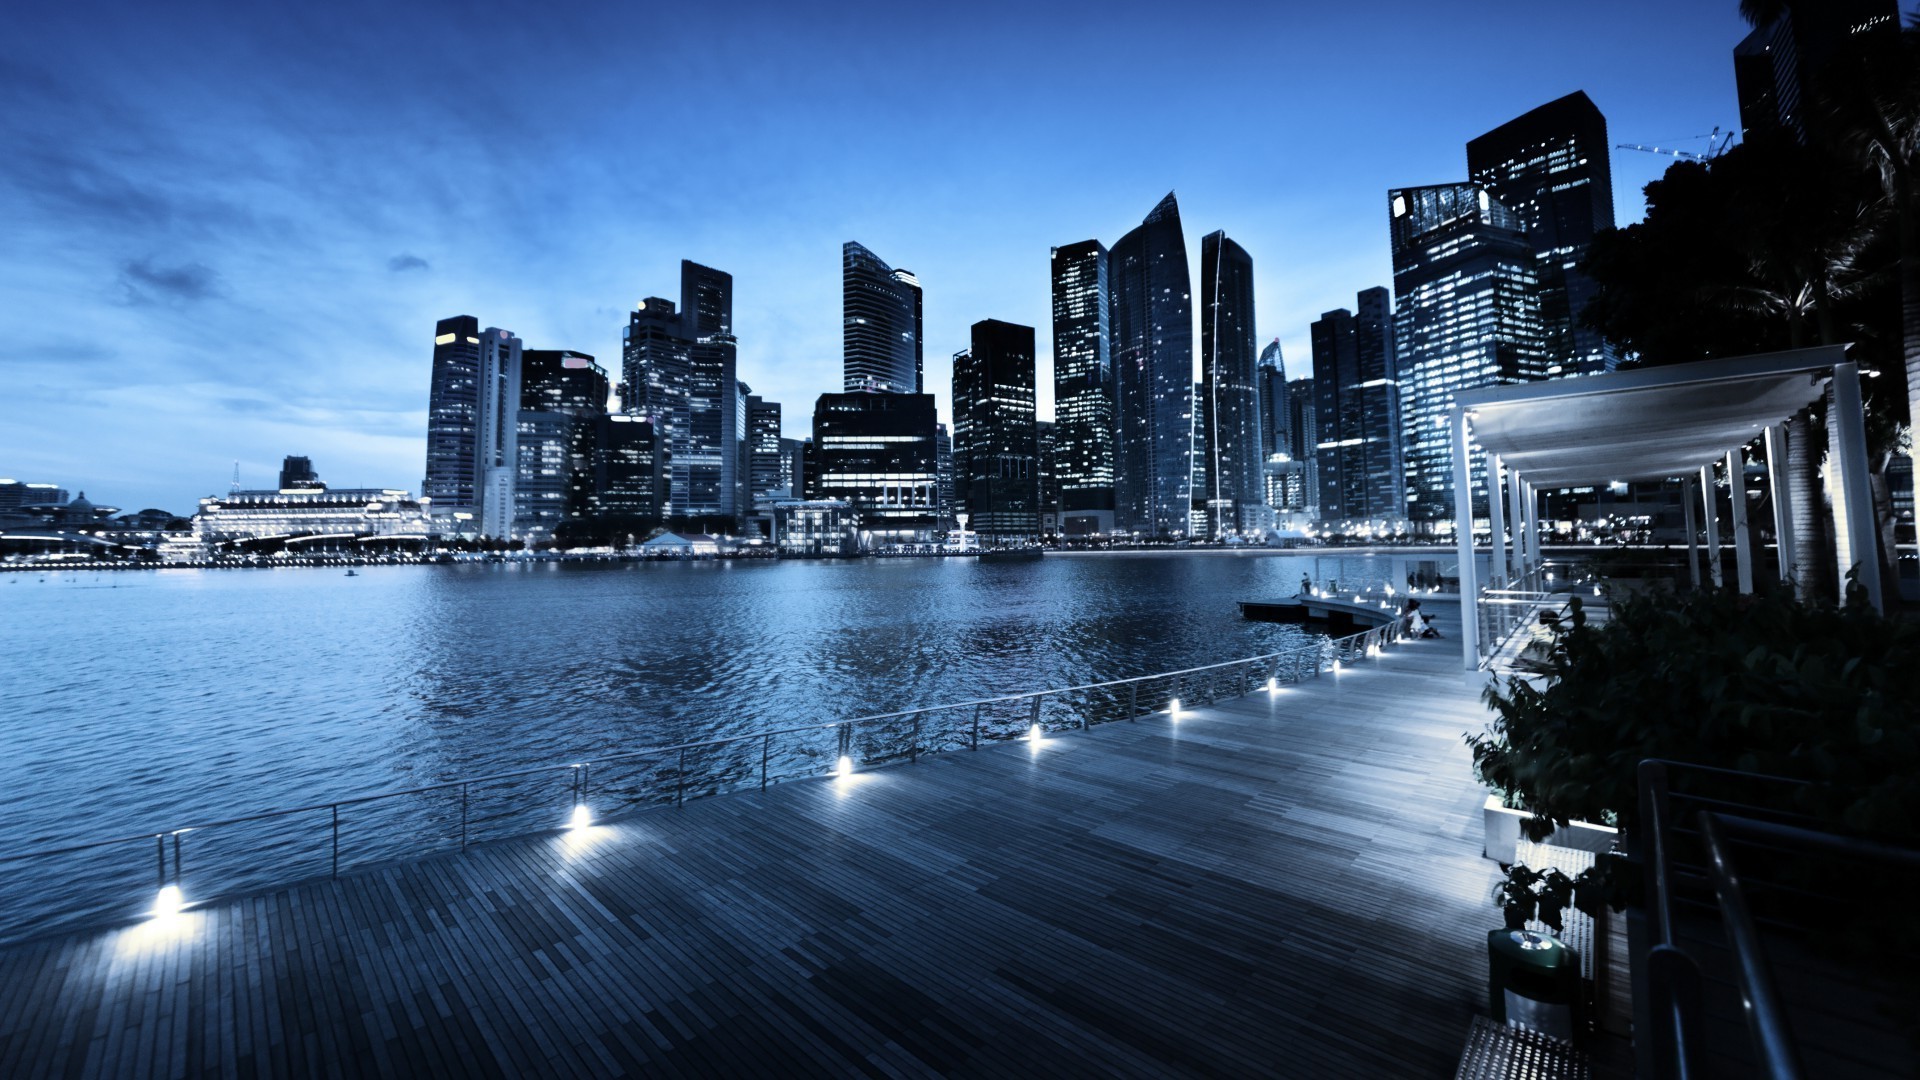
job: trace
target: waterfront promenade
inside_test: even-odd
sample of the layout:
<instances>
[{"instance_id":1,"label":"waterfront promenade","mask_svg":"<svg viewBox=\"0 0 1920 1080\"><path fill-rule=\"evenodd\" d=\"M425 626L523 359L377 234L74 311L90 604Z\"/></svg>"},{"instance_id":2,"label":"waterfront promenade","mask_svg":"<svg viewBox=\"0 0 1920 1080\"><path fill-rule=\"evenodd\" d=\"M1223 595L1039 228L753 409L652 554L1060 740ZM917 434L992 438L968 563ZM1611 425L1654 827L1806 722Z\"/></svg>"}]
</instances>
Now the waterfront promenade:
<instances>
[{"instance_id":1,"label":"waterfront promenade","mask_svg":"<svg viewBox=\"0 0 1920 1080\"><path fill-rule=\"evenodd\" d=\"M210 905L173 921L52 938L0 949L0 1076L786 1074L1450 1075L1472 1014L1485 1006L1485 932L1500 920L1489 898L1496 868L1479 855L1479 802L1461 732L1482 726L1485 710L1461 680L1456 639L1403 643L1352 671L1167 717L922 758L920 764L697 801L571 833L517 839Z\"/></svg>"}]
</instances>

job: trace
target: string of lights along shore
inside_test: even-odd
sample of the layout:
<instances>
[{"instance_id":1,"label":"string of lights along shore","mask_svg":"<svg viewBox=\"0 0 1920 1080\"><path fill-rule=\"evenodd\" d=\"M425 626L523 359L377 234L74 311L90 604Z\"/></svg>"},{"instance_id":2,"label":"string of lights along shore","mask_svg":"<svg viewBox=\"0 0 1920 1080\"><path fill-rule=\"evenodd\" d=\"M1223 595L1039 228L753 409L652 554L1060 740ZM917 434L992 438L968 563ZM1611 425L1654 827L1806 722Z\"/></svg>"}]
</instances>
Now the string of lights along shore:
<instances>
[{"instance_id":1,"label":"string of lights along shore","mask_svg":"<svg viewBox=\"0 0 1920 1080\"><path fill-rule=\"evenodd\" d=\"M1198 275L1190 266L1180 203L1171 191L1110 246L1093 237L1050 247L1053 422L1036 415L1038 330L982 313L952 360L951 417L941 418L925 381L922 281L856 241L843 245L843 385L813 402L810 438L782 438L782 405L756 396L738 369L731 275L689 260L682 262L678 301L649 295L628 314L617 380L592 355L565 349L526 349L514 333L465 314L439 320L435 340L422 516L438 534L495 540L627 542L665 529L765 540L798 555L1081 542L1263 542L1315 535L1438 537L1452 530L1451 406L1457 393L1482 386L1611 372L1620 358L1580 316L1596 288L1580 267L1596 234L1615 225L1606 119L1584 92L1573 92L1467 141L1460 180L1389 189L1383 203L1392 285L1355 281L1355 308L1328 311L1310 326L1311 377L1287 379L1277 334L1260 334L1254 304L1255 257L1222 228L1202 237ZM1738 64L1744 127L1792 126L1791 70Z\"/></svg>"}]
</instances>

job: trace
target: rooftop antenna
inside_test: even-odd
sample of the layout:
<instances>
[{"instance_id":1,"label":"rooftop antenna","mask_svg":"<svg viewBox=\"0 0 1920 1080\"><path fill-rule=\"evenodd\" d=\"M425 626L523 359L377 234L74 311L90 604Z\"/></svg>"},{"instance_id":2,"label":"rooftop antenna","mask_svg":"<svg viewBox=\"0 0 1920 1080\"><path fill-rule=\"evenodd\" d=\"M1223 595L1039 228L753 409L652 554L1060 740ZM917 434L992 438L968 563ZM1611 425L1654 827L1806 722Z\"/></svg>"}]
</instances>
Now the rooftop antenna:
<instances>
[{"instance_id":1,"label":"rooftop antenna","mask_svg":"<svg viewBox=\"0 0 1920 1080\"><path fill-rule=\"evenodd\" d=\"M236 459L230 486L230 495L236 493L240 490L241 483L240 478L240 464Z\"/></svg>"}]
</instances>

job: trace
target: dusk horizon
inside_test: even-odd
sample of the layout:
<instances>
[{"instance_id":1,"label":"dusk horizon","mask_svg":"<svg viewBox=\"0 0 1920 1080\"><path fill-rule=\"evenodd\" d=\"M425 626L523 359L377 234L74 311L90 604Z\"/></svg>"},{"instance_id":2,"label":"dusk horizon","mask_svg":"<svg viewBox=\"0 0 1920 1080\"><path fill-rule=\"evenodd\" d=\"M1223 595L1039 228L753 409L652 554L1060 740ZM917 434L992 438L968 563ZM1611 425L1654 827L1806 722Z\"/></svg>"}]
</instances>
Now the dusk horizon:
<instances>
[{"instance_id":1,"label":"dusk horizon","mask_svg":"<svg viewBox=\"0 0 1920 1080\"><path fill-rule=\"evenodd\" d=\"M681 258L734 275L740 379L784 408L785 435L804 436L816 396L840 389L839 245L852 239L918 276L926 292L926 384L949 419L949 358L980 319L1032 325L1039 340L1039 416L1052 416L1048 249L1126 233L1169 189L1179 195L1193 262L1203 233L1223 229L1253 256L1258 340L1281 340L1290 376L1307 374L1307 324L1368 288L1389 284L1387 189L1465 179L1464 143L1547 101L1584 90L1607 116L1610 140L1704 150L1696 135L1737 126L1728 54L1745 26L1719 5L1638 34L1653 7L1596 15L1498 4L1465 21L1410 7L1387 17L1221 8L1150 26L1136 11L1098 20L1035 13L880 25L847 11L806 21L769 7L723 27L623 12L601 29L528 10L475 19L307 13L260 26L216 12L90 20L82 8L40 12L0 55L6 131L21 151L0 168L18 215L0 290L24 326L0 449L0 473L121 505L191 513L197 498L226 490L237 461L243 486L265 486L284 454L304 454L335 485L419 489L434 320L464 313L513 332L533 348L575 349L618 367L621 328L636 299L674 293ZM1612 154L1617 223L1639 219L1642 187L1672 159L1623 149ZM1524 24L1530 34L1577 43L1577 60L1514 49L1486 27ZM1225 53L1204 77L1185 58Z\"/></svg>"}]
</instances>

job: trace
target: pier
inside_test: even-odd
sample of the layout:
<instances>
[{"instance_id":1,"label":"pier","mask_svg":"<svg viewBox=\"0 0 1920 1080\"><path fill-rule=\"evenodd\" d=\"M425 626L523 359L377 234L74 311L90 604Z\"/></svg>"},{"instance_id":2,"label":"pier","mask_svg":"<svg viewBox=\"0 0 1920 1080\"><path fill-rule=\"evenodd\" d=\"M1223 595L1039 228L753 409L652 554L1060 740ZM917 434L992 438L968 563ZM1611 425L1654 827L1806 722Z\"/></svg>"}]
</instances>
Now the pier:
<instances>
[{"instance_id":1,"label":"pier","mask_svg":"<svg viewBox=\"0 0 1920 1080\"><path fill-rule=\"evenodd\" d=\"M1292 687L1021 742L922 756L917 763L689 802L572 832L525 837L265 892L128 927L50 937L0 949L0 1076L385 1075L1089 1074L1450 1075L1486 986L1485 932L1501 922L1490 896L1497 869L1480 855L1480 802L1461 733L1483 726L1485 710L1463 681L1450 639L1398 643L1376 657Z\"/></svg>"}]
</instances>

